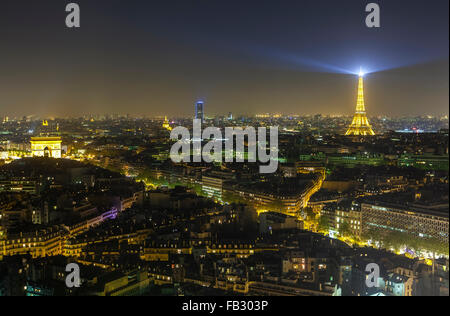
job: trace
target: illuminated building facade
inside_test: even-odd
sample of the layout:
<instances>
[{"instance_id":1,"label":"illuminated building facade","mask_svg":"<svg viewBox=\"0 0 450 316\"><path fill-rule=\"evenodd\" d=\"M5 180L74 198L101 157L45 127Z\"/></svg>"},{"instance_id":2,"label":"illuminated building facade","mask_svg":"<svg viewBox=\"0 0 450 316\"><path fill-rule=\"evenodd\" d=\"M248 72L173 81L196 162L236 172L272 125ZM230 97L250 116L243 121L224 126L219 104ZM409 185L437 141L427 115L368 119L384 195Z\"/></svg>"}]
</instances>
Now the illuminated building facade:
<instances>
[{"instance_id":1,"label":"illuminated building facade","mask_svg":"<svg viewBox=\"0 0 450 316\"><path fill-rule=\"evenodd\" d=\"M365 103L364 98L364 89L363 74L362 71L359 75L358 93L357 102L356 112L354 116L353 120L347 131L345 135L350 136L352 135L357 136L365 136L369 135L371 136L375 135L375 134L370 124L366 115Z\"/></svg>"},{"instance_id":2,"label":"illuminated building facade","mask_svg":"<svg viewBox=\"0 0 450 316\"><path fill-rule=\"evenodd\" d=\"M205 195L216 200L222 200L223 189L224 179L216 177L212 177L204 176L202 178L202 190Z\"/></svg>"},{"instance_id":3,"label":"illuminated building facade","mask_svg":"<svg viewBox=\"0 0 450 316\"><path fill-rule=\"evenodd\" d=\"M317 173L315 178L302 188L298 187L295 192L288 193L286 192L277 194L276 192L256 189L251 186L242 186L236 187L234 192L247 203L251 205L257 209L258 215L269 211L286 215L297 217L302 209L307 206L311 196L321 188L323 181L323 177L321 174Z\"/></svg>"},{"instance_id":4,"label":"illuminated building facade","mask_svg":"<svg viewBox=\"0 0 450 316\"><path fill-rule=\"evenodd\" d=\"M61 145L62 141L60 137L31 137L31 149L33 157L42 157L61 158Z\"/></svg>"},{"instance_id":5,"label":"illuminated building facade","mask_svg":"<svg viewBox=\"0 0 450 316\"><path fill-rule=\"evenodd\" d=\"M434 238L444 243L448 244L449 228L449 223L448 212L438 211L432 208L413 207L406 205L384 203L384 202L362 203L362 219L363 225L362 230L367 231L371 228L375 228L381 232L385 233L394 231L412 234L419 237Z\"/></svg>"},{"instance_id":6,"label":"illuminated building facade","mask_svg":"<svg viewBox=\"0 0 450 316\"><path fill-rule=\"evenodd\" d=\"M8 239L0 240L0 257L4 256L25 255L30 255L34 258L61 255L64 238L58 231L52 228L29 233L22 233L12 236L7 236Z\"/></svg>"}]
</instances>

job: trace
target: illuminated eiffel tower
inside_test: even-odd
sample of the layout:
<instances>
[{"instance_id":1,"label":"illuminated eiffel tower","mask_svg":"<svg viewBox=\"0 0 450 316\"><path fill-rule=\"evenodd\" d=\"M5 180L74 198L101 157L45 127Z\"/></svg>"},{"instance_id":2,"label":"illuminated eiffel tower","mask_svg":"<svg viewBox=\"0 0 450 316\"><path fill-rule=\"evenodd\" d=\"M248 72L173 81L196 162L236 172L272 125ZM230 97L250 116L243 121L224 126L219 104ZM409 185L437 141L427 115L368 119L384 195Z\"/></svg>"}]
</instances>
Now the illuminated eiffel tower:
<instances>
[{"instance_id":1,"label":"illuminated eiffel tower","mask_svg":"<svg viewBox=\"0 0 450 316\"><path fill-rule=\"evenodd\" d=\"M347 131L345 135L365 136L369 135L373 136L375 134L370 124L366 115L364 96L364 87L363 78L364 74L361 70L359 75L358 94L356 112L352 122Z\"/></svg>"}]
</instances>

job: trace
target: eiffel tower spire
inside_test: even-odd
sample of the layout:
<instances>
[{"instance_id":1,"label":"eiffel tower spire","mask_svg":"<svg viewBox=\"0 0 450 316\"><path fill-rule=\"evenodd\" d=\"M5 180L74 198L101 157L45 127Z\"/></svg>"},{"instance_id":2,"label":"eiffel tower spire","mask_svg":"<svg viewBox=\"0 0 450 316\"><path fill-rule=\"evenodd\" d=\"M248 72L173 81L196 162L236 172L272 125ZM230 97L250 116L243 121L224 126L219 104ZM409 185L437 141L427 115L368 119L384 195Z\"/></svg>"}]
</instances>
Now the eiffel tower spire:
<instances>
[{"instance_id":1,"label":"eiffel tower spire","mask_svg":"<svg viewBox=\"0 0 450 316\"><path fill-rule=\"evenodd\" d=\"M356 111L352 122L347 131L345 135L353 135L357 136L362 135L362 136L371 135L375 135L374 131L373 131L371 126L366 115L365 103L364 98L364 87L363 72L361 71L359 75L358 89L358 93Z\"/></svg>"}]
</instances>

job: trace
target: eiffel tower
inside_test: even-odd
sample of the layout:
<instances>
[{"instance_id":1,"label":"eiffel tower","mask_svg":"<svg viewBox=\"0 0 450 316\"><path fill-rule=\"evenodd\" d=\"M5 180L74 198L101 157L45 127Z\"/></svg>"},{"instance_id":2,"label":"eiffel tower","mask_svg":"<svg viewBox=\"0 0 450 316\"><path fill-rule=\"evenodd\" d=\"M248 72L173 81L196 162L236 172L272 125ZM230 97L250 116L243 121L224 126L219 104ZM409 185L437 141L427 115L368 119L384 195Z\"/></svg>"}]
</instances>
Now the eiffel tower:
<instances>
[{"instance_id":1,"label":"eiffel tower","mask_svg":"<svg viewBox=\"0 0 450 316\"><path fill-rule=\"evenodd\" d=\"M353 120L347 131L345 135L348 136L352 135L357 136L365 136L369 135L373 136L375 134L370 124L366 115L365 103L364 98L364 85L363 78L364 74L361 70L359 76L358 90L358 94L356 110Z\"/></svg>"}]
</instances>

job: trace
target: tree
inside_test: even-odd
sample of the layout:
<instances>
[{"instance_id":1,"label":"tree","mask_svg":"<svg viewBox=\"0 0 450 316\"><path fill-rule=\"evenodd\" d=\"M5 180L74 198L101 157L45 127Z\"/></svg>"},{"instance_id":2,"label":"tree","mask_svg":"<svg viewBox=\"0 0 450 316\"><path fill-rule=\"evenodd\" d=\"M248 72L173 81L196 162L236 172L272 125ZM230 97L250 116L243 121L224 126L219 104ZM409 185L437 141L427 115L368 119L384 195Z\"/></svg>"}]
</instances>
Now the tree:
<instances>
[{"instance_id":1,"label":"tree","mask_svg":"<svg viewBox=\"0 0 450 316\"><path fill-rule=\"evenodd\" d=\"M374 227L370 227L370 228L363 232L362 239L366 241L377 242L382 243L383 237L382 239L382 235L378 229Z\"/></svg>"},{"instance_id":2,"label":"tree","mask_svg":"<svg viewBox=\"0 0 450 316\"><path fill-rule=\"evenodd\" d=\"M331 226L330 223L329 218L327 216L323 216L323 215L319 217L318 224L318 230L320 231L327 232L329 231Z\"/></svg>"},{"instance_id":3,"label":"tree","mask_svg":"<svg viewBox=\"0 0 450 316\"><path fill-rule=\"evenodd\" d=\"M395 251L399 251L399 250L409 244L409 240L410 241L412 236L409 235L409 234L398 231L392 231L390 232L384 236L384 242L385 246L389 248L393 248Z\"/></svg>"},{"instance_id":4,"label":"tree","mask_svg":"<svg viewBox=\"0 0 450 316\"><path fill-rule=\"evenodd\" d=\"M397 231L391 231L387 233L383 233L377 228L373 227L363 233L363 239L367 241L370 240L374 242L378 242L381 248L391 248L397 251L402 250L402 248L407 248L413 250L418 254L424 251L436 254L449 256L449 246L447 243L443 242L436 238L420 237L416 234Z\"/></svg>"},{"instance_id":5,"label":"tree","mask_svg":"<svg viewBox=\"0 0 450 316\"><path fill-rule=\"evenodd\" d=\"M350 237L354 234L353 233L350 225L346 220L339 225L339 229L338 229L340 237Z\"/></svg>"},{"instance_id":6,"label":"tree","mask_svg":"<svg viewBox=\"0 0 450 316\"><path fill-rule=\"evenodd\" d=\"M246 204L246 202L240 195L233 192L228 191L224 191L223 195L222 196L222 200L230 204Z\"/></svg>"},{"instance_id":7,"label":"tree","mask_svg":"<svg viewBox=\"0 0 450 316\"><path fill-rule=\"evenodd\" d=\"M314 221L316 218L316 214L311 207L305 207L304 210L303 210L306 216L306 220L310 221Z\"/></svg>"},{"instance_id":8,"label":"tree","mask_svg":"<svg viewBox=\"0 0 450 316\"><path fill-rule=\"evenodd\" d=\"M420 247L424 250L431 252L436 255L436 254L443 255L447 255L448 257L449 251L449 247L448 243L445 243L436 238L420 238L418 242L419 246Z\"/></svg>"}]
</instances>

